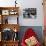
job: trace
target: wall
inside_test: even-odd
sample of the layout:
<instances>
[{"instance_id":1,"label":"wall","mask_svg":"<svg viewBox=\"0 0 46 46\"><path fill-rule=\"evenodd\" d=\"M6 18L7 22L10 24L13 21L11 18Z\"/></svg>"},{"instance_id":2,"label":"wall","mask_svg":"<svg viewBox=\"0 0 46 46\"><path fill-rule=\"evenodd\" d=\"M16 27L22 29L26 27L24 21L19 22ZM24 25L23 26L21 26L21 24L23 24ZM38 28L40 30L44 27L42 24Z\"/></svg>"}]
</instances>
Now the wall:
<instances>
[{"instance_id":1,"label":"wall","mask_svg":"<svg viewBox=\"0 0 46 46\"><path fill-rule=\"evenodd\" d=\"M15 3L13 2L16 0L0 0L0 6L3 7L7 7L14 6Z\"/></svg>"},{"instance_id":2,"label":"wall","mask_svg":"<svg viewBox=\"0 0 46 46\"><path fill-rule=\"evenodd\" d=\"M20 7L21 5L20 10L21 8L20 20L20 25L23 26L43 26L43 9L41 8L43 8L42 4L42 0L31 0L27 1L29 0L23 0L25 1L21 0L21 1L18 0L18 4L20 1ZM35 19L24 19L22 13L23 15L22 10L23 9L25 8L37 8L37 18Z\"/></svg>"},{"instance_id":3,"label":"wall","mask_svg":"<svg viewBox=\"0 0 46 46\"><path fill-rule=\"evenodd\" d=\"M42 0L28 0L30 1L26 0L20 0L22 1L18 0L17 1L18 5L20 8L19 13L20 17L19 18L19 24L22 26L43 26L43 11ZM37 18L35 19L30 19L32 18L28 19L24 19L23 16L23 9L25 8L37 8ZM6 0L0 0L0 6L3 6L1 7L6 6L4 7L9 6L14 6L15 5L14 1L16 0L8 0L10 1Z\"/></svg>"}]
</instances>

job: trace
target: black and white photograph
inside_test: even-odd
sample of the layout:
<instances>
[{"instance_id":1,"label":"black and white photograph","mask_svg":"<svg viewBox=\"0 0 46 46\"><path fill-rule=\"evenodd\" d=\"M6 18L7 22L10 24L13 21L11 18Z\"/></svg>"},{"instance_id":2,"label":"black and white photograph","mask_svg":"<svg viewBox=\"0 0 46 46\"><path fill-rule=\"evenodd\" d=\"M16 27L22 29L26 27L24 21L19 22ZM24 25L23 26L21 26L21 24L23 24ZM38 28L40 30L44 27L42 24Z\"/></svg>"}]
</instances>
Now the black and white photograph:
<instances>
[{"instance_id":1,"label":"black and white photograph","mask_svg":"<svg viewBox=\"0 0 46 46\"><path fill-rule=\"evenodd\" d=\"M37 13L36 8L27 8L23 9L23 18L33 18L31 19L35 18L34 19L37 17Z\"/></svg>"}]
</instances>

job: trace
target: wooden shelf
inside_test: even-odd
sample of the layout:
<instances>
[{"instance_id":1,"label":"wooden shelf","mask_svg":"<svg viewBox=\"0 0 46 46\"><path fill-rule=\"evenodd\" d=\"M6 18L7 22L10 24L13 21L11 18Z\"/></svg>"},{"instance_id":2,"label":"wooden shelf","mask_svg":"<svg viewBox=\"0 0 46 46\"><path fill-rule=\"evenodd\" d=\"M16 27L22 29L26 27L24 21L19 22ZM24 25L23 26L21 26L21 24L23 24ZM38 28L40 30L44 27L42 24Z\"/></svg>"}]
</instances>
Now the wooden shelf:
<instances>
[{"instance_id":1,"label":"wooden shelf","mask_svg":"<svg viewBox=\"0 0 46 46\"><path fill-rule=\"evenodd\" d=\"M6 43L11 42L9 43L15 42L13 43L18 42L20 41L18 40L14 40L16 41L9 40L11 41L2 41Z\"/></svg>"},{"instance_id":2,"label":"wooden shelf","mask_svg":"<svg viewBox=\"0 0 46 46\"><path fill-rule=\"evenodd\" d=\"M5 46L18 46L18 42L20 41L7 41L3 42L5 41L2 42L1 40L0 45Z\"/></svg>"},{"instance_id":3,"label":"wooden shelf","mask_svg":"<svg viewBox=\"0 0 46 46\"><path fill-rule=\"evenodd\" d=\"M13 32L15 28L16 29L18 33L19 29L19 25L18 24L14 25L16 24L2 24L0 25L1 27L1 31L6 28L9 28L13 30Z\"/></svg>"},{"instance_id":4,"label":"wooden shelf","mask_svg":"<svg viewBox=\"0 0 46 46\"><path fill-rule=\"evenodd\" d=\"M18 33L19 29L21 28L19 27L19 21L18 21L18 17L19 17L19 7L0 7L0 20L1 20L1 24L0 24L0 32L3 33L3 30L7 28L7 29L12 29L10 31L14 31L14 34L16 32ZM17 42L15 38L15 41L13 41L13 40L15 36L13 37L13 39L10 39L9 41L6 41L4 39L2 39L3 37L2 37L2 34L1 34L1 41L0 41L0 46L18 46L18 42L20 41L17 39ZM16 20L17 19L17 24L9 24L8 21L7 17L12 16L16 17L17 16ZM14 12L12 13L12 12ZM18 35L16 34L16 35ZM17 36L16 36L18 38ZM3 11L3 12L2 11ZM11 13L10 12L11 12ZM17 13L16 12L17 12ZM15 13L16 13L16 14ZM6 18L6 19L5 18ZM4 35L4 34L3 35ZM12 38L12 37L11 37Z\"/></svg>"},{"instance_id":5,"label":"wooden shelf","mask_svg":"<svg viewBox=\"0 0 46 46\"><path fill-rule=\"evenodd\" d=\"M9 10L13 9L17 9L17 11L19 7L0 7L0 10L6 10L9 9L7 10L11 9Z\"/></svg>"}]
</instances>

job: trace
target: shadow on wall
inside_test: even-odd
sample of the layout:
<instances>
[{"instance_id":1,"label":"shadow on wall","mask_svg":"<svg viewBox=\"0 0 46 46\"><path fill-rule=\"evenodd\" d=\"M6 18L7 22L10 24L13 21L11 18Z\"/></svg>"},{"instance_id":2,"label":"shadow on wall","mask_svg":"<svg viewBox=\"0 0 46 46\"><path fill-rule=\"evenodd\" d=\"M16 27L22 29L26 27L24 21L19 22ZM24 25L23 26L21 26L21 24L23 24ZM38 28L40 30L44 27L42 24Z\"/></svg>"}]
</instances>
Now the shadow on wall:
<instances>
[{"instance_id":1,"label":"shadow on wall","mask_svg":"<svg viewBox=\"0 0 46 46\"><path fill-rule=\"evenodd\" d=\"M32 28L34 31L35 32L36 32L38 38L41 43L43 43L43 35L42 26L21 26L20 29L19 35L20 43L22 39L25 32L28 28Z\"/></svg>"}]
</instances>

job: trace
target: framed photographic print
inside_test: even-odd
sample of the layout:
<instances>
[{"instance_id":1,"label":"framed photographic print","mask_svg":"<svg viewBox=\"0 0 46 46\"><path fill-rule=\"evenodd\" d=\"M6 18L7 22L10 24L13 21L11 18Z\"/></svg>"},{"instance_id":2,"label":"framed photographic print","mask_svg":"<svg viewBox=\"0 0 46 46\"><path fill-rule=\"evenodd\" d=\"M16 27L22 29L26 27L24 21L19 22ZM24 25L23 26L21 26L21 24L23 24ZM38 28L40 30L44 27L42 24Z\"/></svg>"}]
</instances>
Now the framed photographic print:
<instances>
[{"instance_id":1,"label":"framed photographic print","mask_svg":"<svg viewBox=\"0 0 46 46\"><path fill-rule=\"evenodd\" d=\"M9 10L2 10L2 15L9 15Z\"/></svg>"},{"instance_id":2,"label":"framed photographic print","mask_svg":"<svg viewBox=\"0 0 46 46\"><path fill-rule=\"evenodd\" d=\"M26 8L24 9L23 10L23 18L36 18L37 14L37 12L36 8Z\"/></svg>"}]
</instances>

